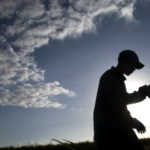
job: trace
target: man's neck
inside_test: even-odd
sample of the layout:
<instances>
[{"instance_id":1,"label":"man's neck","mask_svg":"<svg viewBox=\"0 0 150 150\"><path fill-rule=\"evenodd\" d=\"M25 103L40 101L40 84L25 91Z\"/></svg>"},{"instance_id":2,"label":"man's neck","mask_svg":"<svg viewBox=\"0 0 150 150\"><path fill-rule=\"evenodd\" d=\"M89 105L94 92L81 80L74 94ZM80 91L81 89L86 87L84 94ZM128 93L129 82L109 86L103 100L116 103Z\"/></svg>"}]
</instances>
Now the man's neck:
<instances>
[{"instance_id":1,"label":"man's neck","mask_svg":"<svg viewBox=\"0 0 150 150\"><path fill-rule=\"evenodd\" d=\"M118 65L115 67L118 72L123 75L124 73L122 66Z\"/></svg>"}]
</instances>

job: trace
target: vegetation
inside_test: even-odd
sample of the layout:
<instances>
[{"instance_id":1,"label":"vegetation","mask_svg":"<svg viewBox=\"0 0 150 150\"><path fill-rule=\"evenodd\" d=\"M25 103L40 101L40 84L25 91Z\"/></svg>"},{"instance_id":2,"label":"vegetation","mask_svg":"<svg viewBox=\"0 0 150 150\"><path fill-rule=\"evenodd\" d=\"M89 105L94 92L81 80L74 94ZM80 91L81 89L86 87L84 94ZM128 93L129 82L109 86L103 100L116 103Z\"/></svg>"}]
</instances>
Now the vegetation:
<instances>
[{"instance_id":1,"label":"vegetation","mask_svg":"<svg viewBox=\"0 0 150 150\"><path fill-rule=\"evenodd\" d=\"M53 139L54 141L58 143L57 145L53 144L41 145L32 145L17 147L8 147L0 148L0 150L95 150L95 146L93 142L83 142L75 143L65 140L65 142L63 142ZM150 138L145 138L147 139L141 139L141 141L145 146L147 150L150 150Z\"/></svg>"},{"instance_id":2,"label":"vegetation","mask_svg":"<svg viewBox=\"0 0 150 150\"><path fill-rule=\"evenodd\" d=\"M75 143L65 140L65 142L57 141L59 140L53 140L55 141L59 144L55 145L56 144L39 145L30 145L18 147L12 147L14 146L8 147L6 147L0 148L0 150L89 150L87 149L91 150L95 150L95 147L93 142L83 142Z\"/></svg>"}]
</instances>

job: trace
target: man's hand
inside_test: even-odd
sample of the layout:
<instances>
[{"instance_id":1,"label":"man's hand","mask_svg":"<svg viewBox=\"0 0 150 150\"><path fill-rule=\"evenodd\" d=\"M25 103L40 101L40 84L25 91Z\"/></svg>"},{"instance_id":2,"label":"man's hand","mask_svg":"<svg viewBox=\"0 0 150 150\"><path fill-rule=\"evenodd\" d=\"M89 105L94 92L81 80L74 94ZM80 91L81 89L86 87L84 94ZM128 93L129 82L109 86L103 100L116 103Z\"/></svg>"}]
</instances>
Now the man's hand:
<instances>
[{"instance_id":1,"label":"man's hand","mask_svg":"<svg viewBox=\"0 0 150 150\"><path fill-rule=\"evenodd\" d=\"M138 92L140 93L142 99L145 99L147 95L150 99L150 85L148 86L149 85L145 85L140 87L139 88Z\"/></svg>"},{"instance_id":2,"label":"man's hand","mask_svg":"<svg viewBox=\"0 0 150 150\"><path fill-rule=\"evenodd\" d=\"M150 99L150 85L143 85L145 86L141 86L138 91L139 93L140 91L140 94L144 97L148 96Z\"/></svg>"},{"instance_id":3,"label":"man's hand","mask_svg":"<svg viewBox=\"0 0 150 150\"><path fill-rule=\"evenodd\" d=\"M134 120L135 128L137 131L137 132L141 134L146 132L146 128L145 127L139 120L135 119Z\"/></svg>"},{"instance_id":4,"label":"man's hand","mask_svg":"<svg viewBox=\"0 0 150 150\"><path fill-rule=\"evenodd\" d=\"M146 85L139 87L139 90L138 91L143 95L147 96L148 92L149 89L147 85Z\"/></svg>"}]
</instances>

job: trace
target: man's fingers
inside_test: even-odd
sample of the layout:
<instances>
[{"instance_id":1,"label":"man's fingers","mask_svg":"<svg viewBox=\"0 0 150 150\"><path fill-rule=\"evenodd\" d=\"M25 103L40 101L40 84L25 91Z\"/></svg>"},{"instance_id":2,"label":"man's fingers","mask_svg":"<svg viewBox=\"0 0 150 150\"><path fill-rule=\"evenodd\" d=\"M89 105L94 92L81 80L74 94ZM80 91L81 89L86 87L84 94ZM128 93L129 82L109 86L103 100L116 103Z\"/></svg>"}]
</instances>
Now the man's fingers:
<instances>
[{"instance_id":1,"label":"man's fingers","mask_svg":"<svg viewBox=\"0 0 150 150\"><path fill-rule=\"evenodd\" d=\"M146 130L138 130L137 129L138 133L142 134L146 132Z\"/></svg>"}]
</instances>

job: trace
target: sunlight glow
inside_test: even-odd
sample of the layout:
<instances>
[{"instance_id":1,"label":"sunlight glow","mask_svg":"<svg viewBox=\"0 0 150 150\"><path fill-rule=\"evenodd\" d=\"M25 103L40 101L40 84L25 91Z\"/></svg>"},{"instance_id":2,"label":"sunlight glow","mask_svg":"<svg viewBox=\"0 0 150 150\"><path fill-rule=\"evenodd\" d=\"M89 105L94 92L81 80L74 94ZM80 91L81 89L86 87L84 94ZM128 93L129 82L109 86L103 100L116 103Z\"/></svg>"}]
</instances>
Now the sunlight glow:
<instances>
[{"instance_id":1,"label":"sunlight glow","mask_svg":"<svg viewBox=\"0 0 150 150\"><path fill-rule=\"evenodd\" d=\"M128 106L128 108L131 113L132 117L134 117L141 121L146 127L147 130L146 133L142 134L138 134L137 132L137 134L139 138L143 138L150 137L150 116L149 118L150 110L150 99L147 97L144 101L134 104ZM131 93L135 91L139 91L138 90L139 87L144 85L141 80L141 83L140 80L132 80L134 79L126 81L126 87L128 92Z\"/></svg>"}]
</instances>

